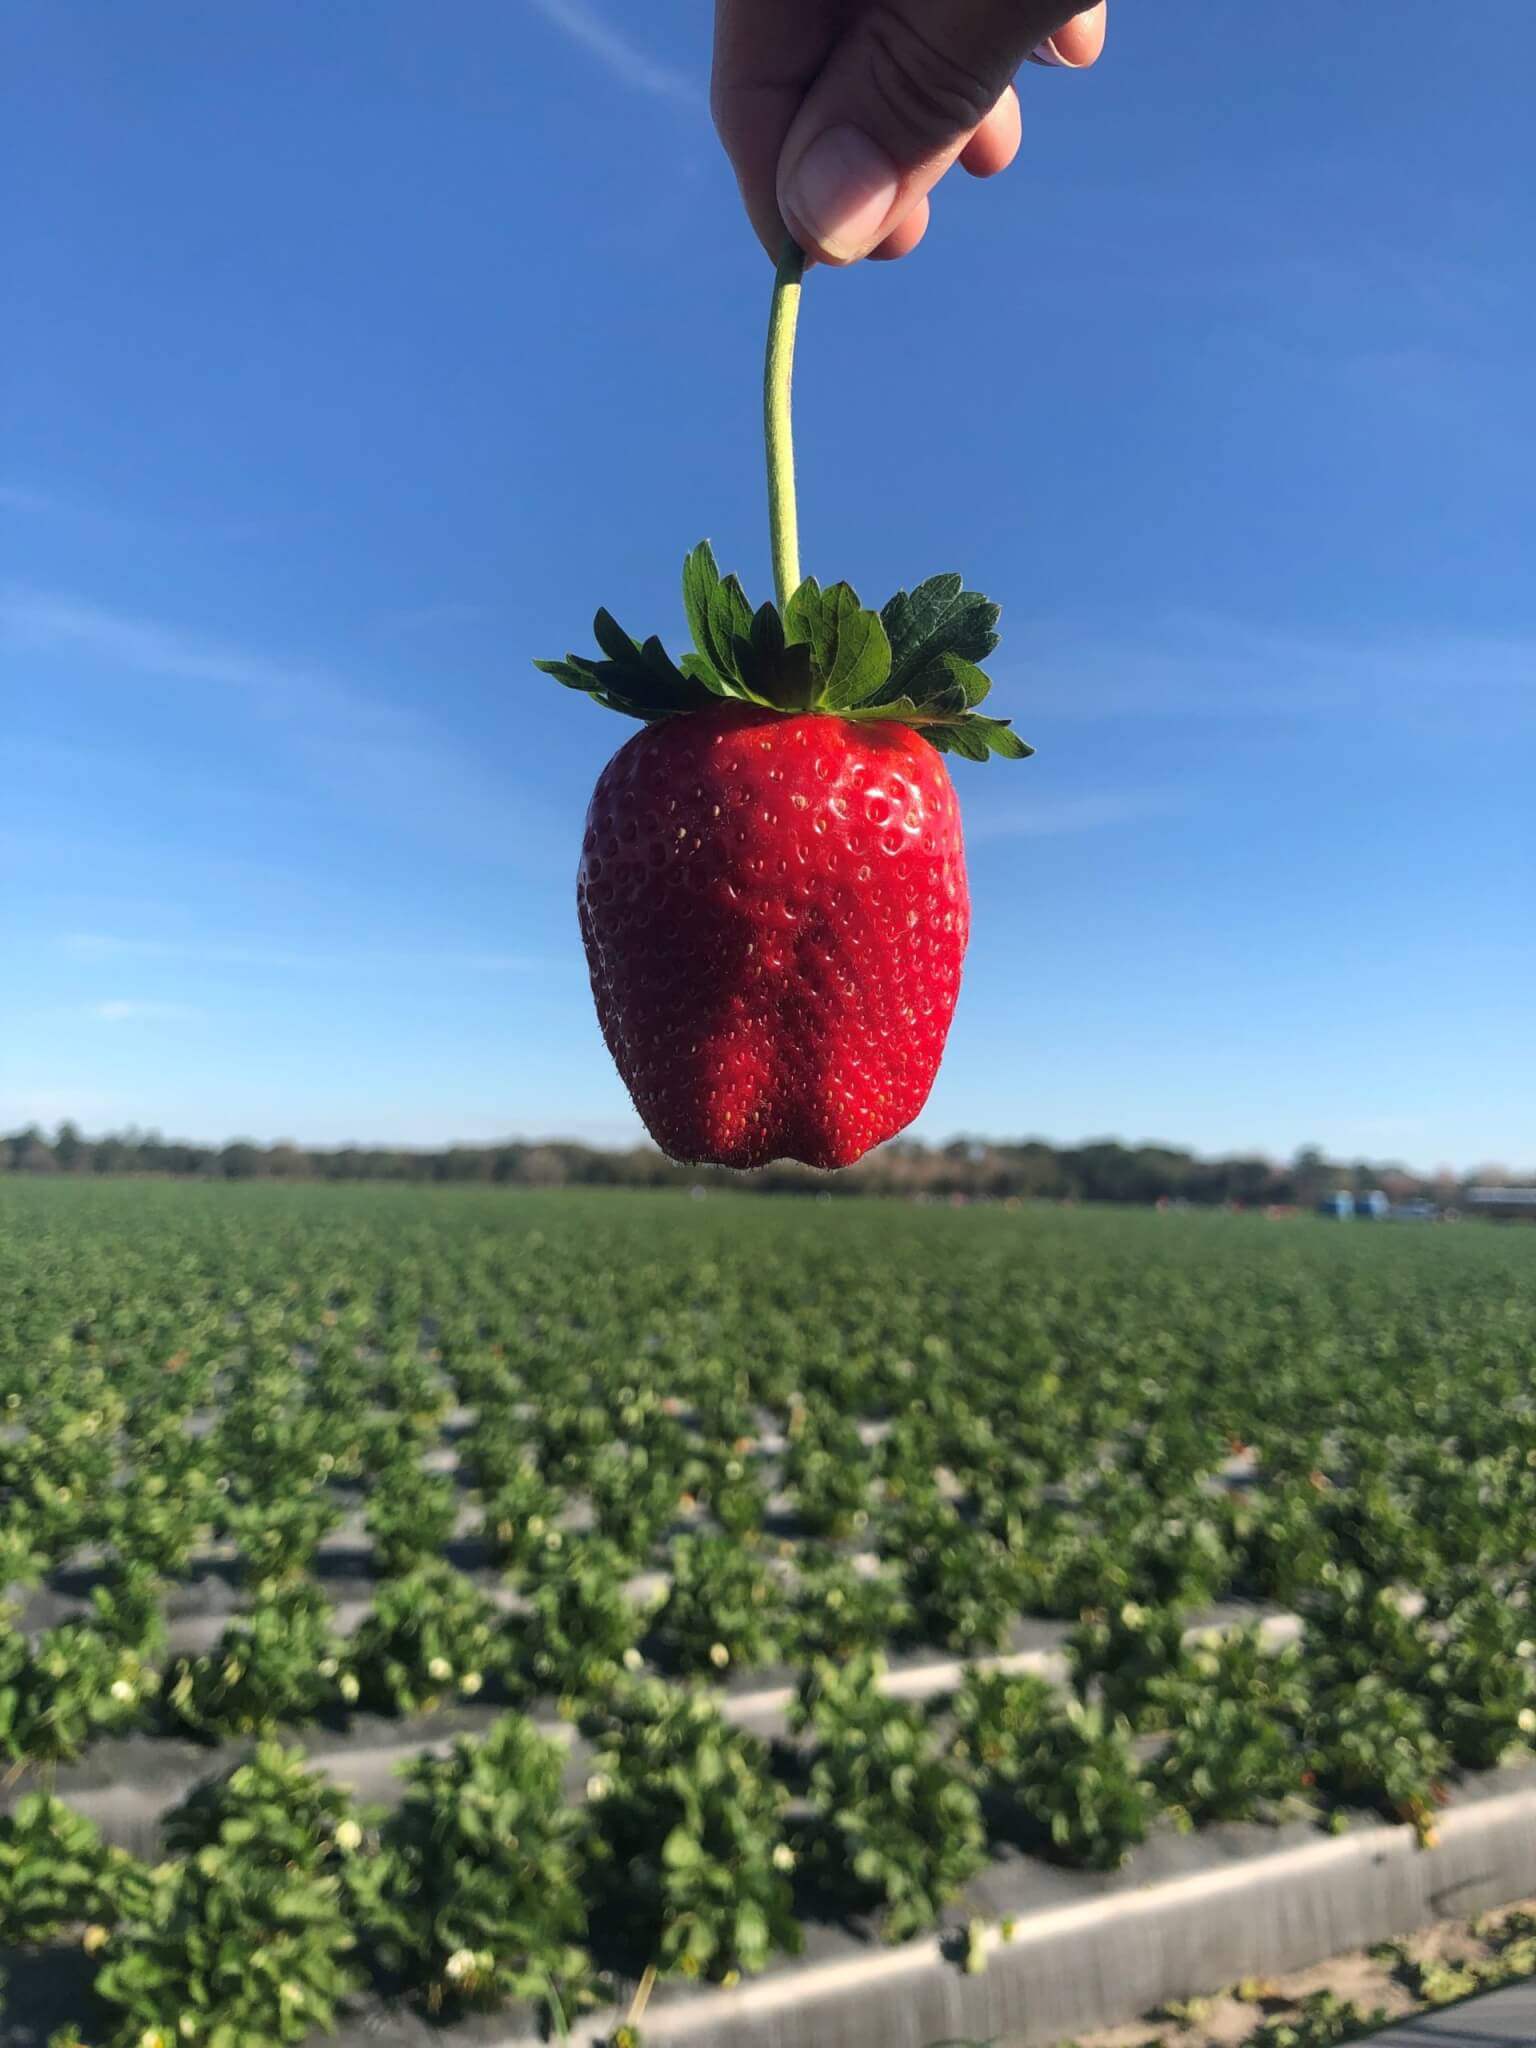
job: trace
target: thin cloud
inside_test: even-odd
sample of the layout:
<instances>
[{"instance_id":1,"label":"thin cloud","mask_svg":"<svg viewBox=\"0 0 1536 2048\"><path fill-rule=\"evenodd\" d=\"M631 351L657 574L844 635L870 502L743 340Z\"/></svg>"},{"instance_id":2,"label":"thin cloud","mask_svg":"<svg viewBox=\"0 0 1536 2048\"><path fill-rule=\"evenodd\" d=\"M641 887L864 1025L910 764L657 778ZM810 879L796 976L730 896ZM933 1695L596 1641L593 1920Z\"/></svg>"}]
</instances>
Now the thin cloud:
<instances>
[{"instance_id":1,"label":"thin cloud","mask_svg":"<svg viewBox=\"0 0 1536 2048\"><path fill-rule=\"evenodd\" d=\"M1173 790L1135 790L1131 791L1092 791L1069 795L1037 798L1021 794L1008 812L973 812L967 822L967 836L972 841L1031 836L1060 836L1109 829L1172 815L1185 807L1185 797Z\"/></svg>"},{"instance_id":2,"label":"thin cloud","mask_svg":"<svg viewBox=\"0 0 1536 2048\"><path fill-rule=\"evenodd\" d=\"M191 1007L180 1003L154 1000L128 999L111 999L88 1006L88 1014L97 1020L110 1023L135 1022L188 1021L201 1014Z\"/></svg>"},{"instance_id":3,"label":"thin cloud","mask_svg":"<svg viewBox=\"0 0 1536 2048\"><path fill-rule=\"evenodd\" d=\"M1122 638L1081 638L1066 631L1039 637L1027 686L1030 703L1059 719L1091 721L1177 714L1235 721L1336 719L1342 709L1398 721L1430 714L1442 725L1466 716L1482 724L1498 709L1520 718L1536 711L1536 635L1426 634L1403 640L1328 638L1185 611L1169 614Z\"/></svg>"},{"instance_id":4,"label":"thin cloud","mask_svg":"<svg viewBox=\"0 0 1536 2048\"><path fill-rule=\"evenodd\" d=\"M313 972L348 974L376 972L520 974L547 971L551 963L536 956L500 951L409 949L358 952L325 948L301 950L216 941L189 941L88 932L59 933L54 943L77 959L97 961L124 960L249 969L266 972Z\"/></svg>"},{"instance_id":5,"label":"thin cloud","mask_svg":"<svg viewBox=\"0 0 1536 2048\"><path fill-rule=\"evenodd\" d=\"M530 5L570 41L594 57L618 82L634 92L700 107L704 99L698 85L685 74L649 55L583 0L530 0Z\"/></svg>"},{"instance_id":6,"label":"thin cloud","mask_svg":"<svg viewBox=\"0 0 1536 2048\"><path fill-rule=\"evenodd\" d=\"M508 790L416 707L365 694L317 666L221 643L165 622L110 611L77 597L0 584L0 635L27 653L84 657L103 666L223 691L243 715L277 732L277 743L329 805L343 801L389 827L503 864L545 861L560 838L536 797L523 793L515 810L520 830L509 827Z\"/></svg>"}]
</instances>

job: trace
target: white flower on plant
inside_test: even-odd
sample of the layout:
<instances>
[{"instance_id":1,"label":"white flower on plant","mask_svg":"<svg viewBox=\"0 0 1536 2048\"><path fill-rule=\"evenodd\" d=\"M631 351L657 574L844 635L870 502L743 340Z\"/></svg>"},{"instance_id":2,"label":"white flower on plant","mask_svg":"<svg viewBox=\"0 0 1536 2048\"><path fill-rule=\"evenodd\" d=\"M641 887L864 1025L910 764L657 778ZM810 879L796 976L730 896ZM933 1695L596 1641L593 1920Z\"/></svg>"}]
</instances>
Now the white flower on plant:
<instances>
[{"instance_id":1,"label":"white flower on plant","mask_svg":"<svg viewBox=\"0 0 1536 2048\"><path fill-rule=\"evenodd\" d=\"M444 1973L451 1983L462 1984L475 1979L488 1964L490 1959L466 1948L460 1948L449 1956L444 1967Z\"/></svg>"},{"instance_id":2,"label":"white flower on plant","mask_svg":"<svg viewBox=\"0 0 1536 2048\"><path fill-rule=\"evenodd\" d=\"M435 1656L429 1660L427 1667L428 1676L435 1681L442 1682L451 1679L453 1675L453 1667L447 1659L440 1656Z\"/></svg>"},{"instance_id":3,"label":"white flower on plant","mask_svg":"<svg viewBox=\"0 0 1536 2048\"><path fill-rule=\"evenodd\" d=\"M481 1690L483 1683L483 1678L481 1673L477 1671L469 1671L464 1674L459 1682L459 1689L464 1695L472 1697Z\"/></svg>"},{"instance_id":4,"label":"white flower on plant","mask_svg":"<svg viewBox=\"0 0 1536 2048\"><path fill-rule=\"evenodd\" d=\"M130 1681L124 1678L117 1678L110 1687L110 1696L120 1703L127 1704L133 1702L137 1696L136 1689Z\"/></svg>"},{"instance_id":5,"label":"white flower on plant","mask_svg":"<svg viewBox=\"0 0 1536 2048\"><path fill-rule=\"evenodd\" d=\"M526 1525L528 1534L537 1538L545 1531L545 1520L543 1516L535 1514L529 1517Z\"/></svg>"},{"instance_id":6,"label":"white flower on plant","mask_svg":"<svg viewBox=\"0 0 1536 2048\"><path fill-rule=\"evenodd\" d=\"M711 1664L717 1669L724 1669L730 1663L730 1653L726 1645L717 1641L711 1645L708 1653Z\"/></svg>"},{"instance_id":7,"label":"white flower on plant","mask_svg":"<svg viewBox=\"0 0 1536 2048\"><path fill-rule=\"evenodd\" d=\"M350 1819L341 1821L335 1831L335 1840L338 1847L345 1853L355 1852L361 1845L364 1833L358 1823Z\"/></svg>"},{"instance_id":8,"label":"white flower on plant","mask_svg":"<svg viewBox=\"0 0 1536 2048\"><path fill-rule=\"evenodd\" d=\"M95 1953L103 1947L109 1938L108 1929L101 1924L93 1923L86 1926L82 1933L81 1944L86 1953Z\"/></svg>"},{"instance_id":9,"label":"white flower on plant","mask_svg":"<svg viewBox=\"0 0 1536 2048\"><path fill-rule=\"evenodd\" d=\"M586 1796L590 1801L597 1802L606 1798L611 1790L611 1779L604 1773L595 1773L586 1780Z\"/></svg>"},{"instance_id":10,"label":"white flower on plant","mask_svg":"<svg viewBox=\"0 0 1536 2048\"><path fill-rule=\"evenodd\" d=\"M302 1987L290 1980L285 1980L279 1983L279 2001L286 2005L296 2006L303 2002L304 1994Z\"/></svg>"},{"instance_id":11,"label":"white flower on plant","mask_svg":"<svg viewBox=\"0 0 1536 2048\"><path fill-rule=\"evenodd\" d=\"M1536 1709L1528 1707L1521 1710L1517 1718L1517 1726L1522 1733L1527 1735L1536 1734Z\"/></svg>"},{"instance_id":12,"label":"white flower on plant","mask_svg":"<svg viewBox=\"0 0 1536 2048\"><path fill-rule=\"evenodd\" d=\"M625 1669L631 1672L638 1671L642 1666L644 1661L641 1653L638 1648L631 1646L623 1652L622 1662Z\"/></svg>"},{"instance_id":13,"label":"white flower on plant","mask_svg":"<svg viewBox=\"0 0 1536 2048\"><path fill-rule=\"evenodd\" d=\"M349 1703L355 1702L359 1696L360 1686L357 1678L352 1672L342 1672L338 1680L338 1690L342 1698Z\"/></svg>"},{"instance_id":14,"label":"white flower on plant","mask_svg":"<svg viewBox=\"0 0 1536 2048\"><path fill-rule=\"evenodd\" d=\"M1528 1659L1536 1655L1536 1643L1528 1639L1522 1639L1516 1646L1515 1655L1521 1659Z\"/></svg>"},{"instance_id":15,"label":"white flower on plant","mask_svg":"<svg viewBox=\"0 0 1536 2048\"><path fill-rule=\"evenodd\" d=\"M795 1852L787 1843L782 1842L775 1845L771 1858L773 1866L776 1870L787 1873L795 1868L797 1859Z\"/></svg>"}]
</instances>

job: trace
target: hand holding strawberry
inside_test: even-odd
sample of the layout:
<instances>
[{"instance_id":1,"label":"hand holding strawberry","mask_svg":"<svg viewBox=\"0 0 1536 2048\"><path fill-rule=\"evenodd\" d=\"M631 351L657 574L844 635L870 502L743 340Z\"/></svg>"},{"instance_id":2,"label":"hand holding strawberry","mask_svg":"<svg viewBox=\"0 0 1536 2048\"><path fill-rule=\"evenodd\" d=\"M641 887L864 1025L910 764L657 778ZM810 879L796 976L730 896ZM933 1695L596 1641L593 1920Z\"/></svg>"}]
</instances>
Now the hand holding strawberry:
<instances>
[{"instance_id":1,"label":"hand holding strawberry","mask_svg":"<svg viewBox=\"0 0 1536 2048\"><path fill-rule=\"evenodd\" d=\"M789 356L801 253L791 247L779 271L766 388L777 602L753 610L735 576L721 577L707 542L687 557L682 590L695 648L675 664L655 637L637 643L600 609L594 628L603 657L538 663L564 684L645 723L601 773L589 811L577 887L581 924L602 1033L652 1137L675 1160L749 1168L785 1156L822 1168L846 1166L911 1122L929 1096L953 1012L970 924L959 806L941 755L1024 757L1031 751L1008 726L977 711L990 686L979 665L996 644L996 607L948 574L868 611L845 582L824 589L797 573L788 428Z\"/></svg>"}]
</instances>

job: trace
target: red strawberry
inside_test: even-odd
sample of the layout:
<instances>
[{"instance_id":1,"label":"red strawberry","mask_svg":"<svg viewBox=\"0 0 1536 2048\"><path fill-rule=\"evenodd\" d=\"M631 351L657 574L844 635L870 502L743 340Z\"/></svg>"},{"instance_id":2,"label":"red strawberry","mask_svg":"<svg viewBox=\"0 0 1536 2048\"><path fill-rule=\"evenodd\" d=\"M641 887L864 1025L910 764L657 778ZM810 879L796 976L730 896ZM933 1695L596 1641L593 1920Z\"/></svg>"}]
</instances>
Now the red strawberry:
<instances>
[{"instance_id":1,"label":"red strawberry","mask_svg":"<svg viewBox=\"0 0 1536 2048\"><path fill-rule=\"evenodd\" d=\"M650 725L622 748L600 776L588 816L577 896L598 1014L607 1044L652 1136L672 1158L751 1167L784 1155L820 1167L843 1167L906 1126L921 1110L936 1074L955 1003L970 920L958 804L941 756L910 728L724 704Z\"/></svg>"},{"instance_id":2,"label":"red strawberry","mask_svg":"<svg viewBox=\"0 0 1536 2048\"><path fill-rule=\"evenodd\" d=\"M590 806L578 883L580 919L602 1031L651 1136L675 1159L750 1168L786 1155L820 1168L845 1166L905 1127L927 1101L953 1013L970 924L959 806L940 752L1028 754L1006 724L975 713L989 683L974 663L995 645L996 608L948 575L896 596L877 617L844 585L800 584L781 614L770 604L753 613L734 577L721 579L707 544L686 564L683 590L697 649L675 667L655 640L636 644L602 611L595 630L607 660L539 663L561 681L647 722L603 770Z\"/></svg>"}]
</instances>

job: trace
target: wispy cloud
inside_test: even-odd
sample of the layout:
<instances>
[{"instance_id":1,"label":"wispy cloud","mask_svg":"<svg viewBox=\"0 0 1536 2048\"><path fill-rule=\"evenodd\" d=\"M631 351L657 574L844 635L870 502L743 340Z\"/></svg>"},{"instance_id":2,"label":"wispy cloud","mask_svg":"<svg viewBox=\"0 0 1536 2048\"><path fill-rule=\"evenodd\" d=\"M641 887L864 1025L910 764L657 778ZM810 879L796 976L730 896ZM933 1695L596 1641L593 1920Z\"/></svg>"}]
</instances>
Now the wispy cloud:
<instances>
[{"instance_id":1,"label":"wispy cloud","mask_svg":"<svg viewBox=\"0 0 1536 2048\"><path fill-rule=\"evenodd\" d=\"M40 517L50 519L74 517L74 509L53 495L11 482L0 480L0 511L27 517Z\"/></svg>"},{"instance_id":2,"label":"wispy cloud","mask_svg":"<svg viewBox=\"0 0 1536 2048\"><path fill-rule=\"evenodd\" d=\"M502 951L407 948L364 951L324 947L298 949L222 941L178 940L83 931L57 934L56 945L76 959L92 961L134 961L258 970L266 972L317 972L334 974L419 973L521 974L547 971L551 963L537 956Z\"/></svg>"},{"instance_id":3,"label":"wispy cloud","mask_svg":"<svg viewBox=\"0 0 1536 2048\"><path fill-rule=\"evenodd\" d=\"M1007 811L990 811L972 805L967 817L967 837L972 842L1013 837L1066 835L1114 828L1172 815L1185 807L1186 794L1170 788L1120 791L1088 791L1058 796L1033 797L1021 793Z\"/></svg>"},{"instance_id":4,"label":"wispy cloud","mask_svg":"<svg viewBox=\"0 0 1536 2048\"><path fill-rule=\"evenodd\" d=\"M88 1005L88 1014L97 1020L110 1023L190 1021L202 1014L190 1006L176 1002L136 999L111 999Z\"/></svg>"},{"instance_id":5,"label":"wispy cloud","mask_svg":"<svg viewBox=\"0 0 1536 2048\"><path fill-rule=\"evenodd\" d=\"M25 654L83 658L102 667L221 691L239 714L275 734L275 745L327 801L365 811L389 830L436 841L503 864L545 860L561 842L537 797L522 791L511 808L508 787L417 707L369 694L313 663L234 646L162 621L112 611L79 598L15 585L0 585L0 635Z\"/></svg>"},{"instance_id":6,"label":"wispy cloud","mask_svg":"<svg viewBox=\"0 0 1536 2048\"><path fill-rule=\"evenodd\" d=\"M530 0L530 5L572 42L593 56L618 81L632 91L697 106L703 105L703 94L697 83L684 73L651 56L584 0Z\"/></svg>"},{"instance_id":7,"label":"wispy cloud","mask_svg":"<svg viewBox=\"0 0 1536 2048\"><path fill-rule=\"evenodd\" d=\"M1336 718L1342 710L1406 722L1431 714L1443 725L1470 718L1482 726L1498 711L1525 718L1536 710L1536 632L1501 635L1425 634L1400 640L1326 637L1190 612L1166 614L1132 635L1080 637L1067 630L1038 636L1027 693L1035 704L1058 718L1077 720L1179 714L1223 720Z\"/></svg>"},{"instance_id":8,"label":"wispy cloud","mask_svg":"<svg viewBox=\"0 0 1536 2048\"><path fill-rule=\"evenodd\" d=\"M467 601L442 601L391 611L385 614L380 622L387 632L408 635L475 624L487 616L486 607Z\"/></svg>"}]
</instances>

